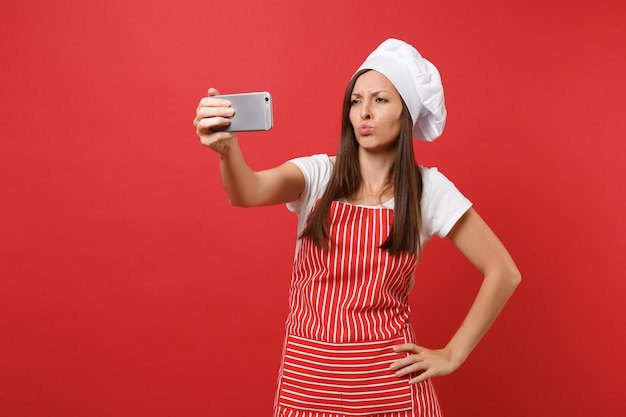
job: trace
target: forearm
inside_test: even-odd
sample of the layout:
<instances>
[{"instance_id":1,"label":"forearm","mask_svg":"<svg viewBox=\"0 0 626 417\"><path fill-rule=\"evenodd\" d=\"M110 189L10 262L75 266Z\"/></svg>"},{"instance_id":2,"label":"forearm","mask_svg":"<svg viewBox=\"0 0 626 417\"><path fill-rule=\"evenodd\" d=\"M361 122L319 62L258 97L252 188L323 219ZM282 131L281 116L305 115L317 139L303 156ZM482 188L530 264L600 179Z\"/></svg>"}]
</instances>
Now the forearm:
<instances>
[{"instance_id":1,"label":"forearm","mask_svg":"<svg viewBox=\"0 0 626 417\"><path fill-rule=\"evenodd\" d=\"M220 163L220 170L222 185L228 197L230 204L243 207L256 205L256 195L259 188L257 183L258 179L254 172L247 164L239 147L235 141L229 145L227 151L219 153Z\"/></svg>"},{"instance_id":2,"label":"forearm","mask_svg":"<svg viewBox=\"0 0 626 417\"><path fill-rule=\"evenodd\" d=\"M445 348L450 352L452 360L459 366L463 363L493 323L519 283L521 279L519 272L513 264L486 274L479 291L466 317Z\"/></svg>"}]
</instances>

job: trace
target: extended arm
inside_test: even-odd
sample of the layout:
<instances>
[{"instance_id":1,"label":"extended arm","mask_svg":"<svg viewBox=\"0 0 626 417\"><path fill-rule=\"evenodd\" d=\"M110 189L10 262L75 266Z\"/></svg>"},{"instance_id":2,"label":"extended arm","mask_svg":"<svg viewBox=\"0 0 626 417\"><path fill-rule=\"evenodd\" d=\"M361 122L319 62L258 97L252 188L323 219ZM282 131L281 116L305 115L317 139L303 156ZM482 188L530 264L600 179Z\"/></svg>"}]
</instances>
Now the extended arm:
<instances>
[{"instance_id":1,"label":"extended arm","mask_svg":"<svg viewBox=\"0 0 626 417\"><path fill-rule=\"evenodd\" d=\"M484 278L479 291L466 317L445 348L436 351L412 344L401 345L396 347L397 352L409 352L413 354L392 364L392 368L400 377L415 372L421 372L418 376L412 379L410 383L416 383L431 377L446 375L454 371L463 363L494 321L521 280L521 276L514 262L503 245L474 209L469 209L450 233L449 237L455 245L482 274Z\"/></svg>"},{"instance_id":2,"label":"extended arm","mask_svg":"<svg viewBox=\"0 0 626 417\"><path fill-rule=\"evenodd\" d=\"M304 188L304 177L298 167L291 163L286 163L271 169L255 172L247 164L239 147L237 133L224 131L212 131L214 127L226 126L230 123L229 118L235 113L229 102L211 97L218 94L217 89L211 88L208 92L208 96L201 100L197 109L194 124L202 143L218 153L220 160L220 170L222 183L231 204L245 207L278 204L296 200Z\"/></svg>"}]
</instances>

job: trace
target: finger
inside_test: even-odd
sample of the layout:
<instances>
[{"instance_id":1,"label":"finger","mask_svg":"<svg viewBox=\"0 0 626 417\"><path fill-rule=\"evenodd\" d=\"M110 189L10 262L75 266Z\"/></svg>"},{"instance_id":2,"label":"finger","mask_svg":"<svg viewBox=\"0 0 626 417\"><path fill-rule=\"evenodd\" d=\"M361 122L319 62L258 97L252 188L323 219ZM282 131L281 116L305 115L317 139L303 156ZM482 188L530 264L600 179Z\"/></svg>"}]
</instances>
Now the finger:
<instances>
[{"instance_id":1,"label":"finger","mask_svg":"<svg viewBox=\"0 0 626 417\"><path fill-rule=\"evenodd\" d=\"M207 118L196 119L196 126L198 135L208 135L213 134L219 131L224 130L223 128L231 124L230 118L220 117L209 117Z\"/></svg>"},{"instance_id":2,"label":"finger","mask_svg":"<svg viewBox=\"0 0 626 417\"><path fill-rule=\"evenodd\" d=\"M420 352L423 348L413 343L407 343L405 344L397 345L392 348L396 352L407 352L416 353L414 354L420 353Z\"/></svg>"},{"instance_id":3,"label":"finger","mask_svg":"<svg viewBox=\"0 0 626 417\"><path fill-rule=\"evenodd\" d=\"M219 118L230 118L235 114L235 110L231 107L229 107L230 104L223 100L218 106L205 106L201 103L198 107L196 111L196 116L194 119L193 124L197 127L202 126L206 126L211 123L204 119ZM214 121L220 125L225 125L226 122L223 119Z\"/></svg>"},{"instance_id":4,"label":"finger","mask_svg":"<svg viewBox=\"0 0 626 417\"><path fill-rule=\"evenodd\" d=\"M424 359L421 355L417 354L412 354L393 362L390 366L390 369L396 371L400 369L404 368L413 364L419 363L424 361Z\"/></svg>"},{"instance_id":5,"label":"finger","mask_svg":"<svg viewBox=\"0 0 626 417\"><path fill-rule=\"evenodd\" d=\"M415 377L410 379L408 383L411 385L417 384L426 380L432 377L433 375L427 370L426 370Z\"/></svg>"},{"instance_id":6,"label":"finger","mask_svg":"<svg viewBox=\"0 0 626 417\"><path fill-rule=\"evenodd\" d=\"M214 87L210 87L207 92L208 96L210 96L219 95L219 91L215 88Z\"/></svg>"},{"instance_id":7,"label":"finger","mask_svg":"<svg viewBox=\"0 0 626 417\"><path fill-rule=\"evenodd\" d=\"M399 377L406 376L413 373L418 372L422 372L428 369L430 365L424 361L420 360L405 365L395 370L395 374Z\"/></svg>"},{"instance_id":8,"label":"finger","mask_svg":"<svg viewBox=\"0 0 626 417\"><path fill-rule=\"evenodd\" d=\"M197 109L196 113L196 117L198 120L206 118L217 117L227 118L232 117L235 113L235 109L231 107L222 106L218 107L206 106L202 106Z\"/></svg>"},{"instance_id":9,"label":"finger","mask_svg":"<svg viewBox=\"0 0 626 417\"><path fill-rule=\"evenodd\" d=\"M217 98L209 96L207 97L203 97L200 101L198 105L197 110L207 107L209 108L214 107L218 107L216 108L222 107L224 108L229 107L229 109L232 105L230 101L221 98Z\"/></svg>"}]
</instances>

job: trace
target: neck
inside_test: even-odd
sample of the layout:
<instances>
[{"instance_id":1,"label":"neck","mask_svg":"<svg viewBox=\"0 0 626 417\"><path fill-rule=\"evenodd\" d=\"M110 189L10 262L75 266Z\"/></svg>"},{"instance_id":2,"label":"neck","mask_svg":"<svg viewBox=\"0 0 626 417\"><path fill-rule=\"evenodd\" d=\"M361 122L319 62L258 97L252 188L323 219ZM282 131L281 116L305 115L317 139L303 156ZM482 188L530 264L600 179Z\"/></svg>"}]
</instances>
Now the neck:
<instances>
[{"instance_id":1,"label":"neck","mask_svg":"<svg viewBox=\"0 0 626 417\"><path fill-rule=\"evenodd\" d=\"M350 199L363 205L365 201L373 204L380 204L392 198L393 196L393 184L390 177L391 170L394 162L395 155L390 153L380 154L381 153L373 154L366 152L359 152L359 160L361 175L361 184L358 190Z\"/></svg>"},{"instance_id":2,"label":"neck","mask_svg":"<svg viewBox=\"0 0 626 417\"><path fill-rule=\"evenodd\" d=\"M379 153L375 153L375 154L363 151L361 147L359 154L359 162L362 178L365 183L373 185L375 187L387 183L395 158L395 152Z\"/></svg>"}]
</instances>

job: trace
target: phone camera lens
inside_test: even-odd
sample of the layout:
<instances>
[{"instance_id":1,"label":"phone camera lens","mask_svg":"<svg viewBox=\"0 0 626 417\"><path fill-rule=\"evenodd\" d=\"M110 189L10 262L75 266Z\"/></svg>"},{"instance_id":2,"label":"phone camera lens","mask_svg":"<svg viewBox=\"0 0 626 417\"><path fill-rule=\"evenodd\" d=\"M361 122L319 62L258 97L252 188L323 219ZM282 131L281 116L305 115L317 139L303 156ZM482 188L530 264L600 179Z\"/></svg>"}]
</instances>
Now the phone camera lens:
<instances>
[{"instance_id":1,"label":"phone camera lens","mask_svg":"<svg viewBox=\"0 0 626 417\"><path fill-rule=\"evenodd\" d=\"M265 97L265 101L268 102L269 100L269 98L267 97Z\"/></svg>"}]
</instances>

